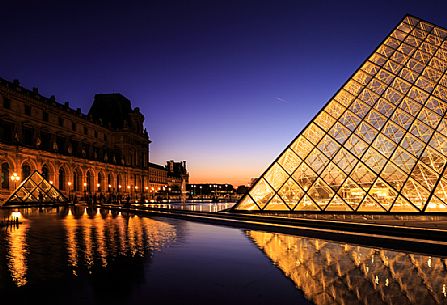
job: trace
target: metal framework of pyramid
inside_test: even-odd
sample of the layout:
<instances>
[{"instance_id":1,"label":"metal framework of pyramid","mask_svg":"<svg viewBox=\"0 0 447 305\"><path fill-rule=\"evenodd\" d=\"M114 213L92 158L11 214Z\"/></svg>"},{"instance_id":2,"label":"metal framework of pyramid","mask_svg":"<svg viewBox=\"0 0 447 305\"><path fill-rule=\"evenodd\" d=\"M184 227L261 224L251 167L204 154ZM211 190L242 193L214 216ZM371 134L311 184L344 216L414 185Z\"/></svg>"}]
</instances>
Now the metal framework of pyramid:
<instances>
[{"instance_id":1,"label":"metal framework of pyramid","mask_svg":"<svg viewBox=\"0 0 447 305\"><path fill-rule=\"evenodd\" d=\"M447 299L446 286L447 271L444 258L418 254L399 252L391 250L370 248L366 247L297 236L266 232L248 231L247 234L284 274L292 280L296 286L312 304L319 305L346 304L412 304L416 305L427 304L445 304Z\"/></svg>"},{"instance_id":2,"label":"metal framework of pyramid","mask_svg":"<svg viewBox=\"0 0 447 305\"><path fill-rule=\"evenodd\" d=\"M51 184L36 170L20 184L17 188L4 203L3 205L18 204L43 203L45 204L50 203L65 203L68 201L65 197L55 186ZM39 200L39 193L43 194L42 195L42 201Z\"/></svg>"},{"instance_id":3,"label":"metal framework of pyramid","mask_svg":"<svg viewBox=\"0 0 447 305\"><path fill-rule=\"evenodd\" d=\"M295 139L287 147L234 207L234 211L319 211L366 212L447 212L447 178L445 173L447 161L447 75L447 30L407 14L371 55Z\"/></svg>"}]
</instances>

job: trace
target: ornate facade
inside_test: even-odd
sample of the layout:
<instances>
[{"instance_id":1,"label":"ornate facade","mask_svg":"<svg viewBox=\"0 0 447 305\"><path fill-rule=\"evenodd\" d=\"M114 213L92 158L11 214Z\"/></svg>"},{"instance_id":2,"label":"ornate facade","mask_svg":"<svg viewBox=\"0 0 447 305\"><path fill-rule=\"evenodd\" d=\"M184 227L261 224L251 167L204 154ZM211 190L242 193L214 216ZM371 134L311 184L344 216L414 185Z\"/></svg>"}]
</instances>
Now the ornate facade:
<instances>
[{"instance_id":1,"label":"ornate facade","mask_svg":"<svg viewBox=\"0 0 447 305\"><path fill-rule=\"evenodd\" d=\"M22 87L17 80L12 82L0 79L0 160L1 172L0 201L4 201L12 192L19 183L37 169L43 176L57 187L64 195L82 197L88 194L130 194L139 198L149 192L149 187L155 178L151 177L149 162L149 146L151 142L147 131L143 128L144 117L138 107L132 109L130 100L119 94L96 94L88 115L83 114L79 108L75 110L71 108L68 103L61 104L55 100L54 96L48 98L41 96L36 88L29 90ZM18 180L9 179L18 176Z\"/></svg>"}]
</instances>

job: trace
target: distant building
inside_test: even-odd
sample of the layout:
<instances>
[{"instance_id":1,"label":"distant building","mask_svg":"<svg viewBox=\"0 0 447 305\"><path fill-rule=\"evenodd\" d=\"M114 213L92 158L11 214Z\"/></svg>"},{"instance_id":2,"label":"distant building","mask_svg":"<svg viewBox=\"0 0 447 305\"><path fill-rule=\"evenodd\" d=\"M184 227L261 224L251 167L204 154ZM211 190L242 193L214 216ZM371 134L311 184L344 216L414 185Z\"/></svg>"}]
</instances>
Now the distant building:
<instances>
[{"instance_id":1,"label":"distant building","mask_svg":"<svg viewBox=\"0 0 447 305\"><path fill-rule=\"evenodd\" d=\"M229 184L208 184L188 184L186 188L188 192L192 198L200 198L204 197L205 198L220 197L233 194L234 190L233 185Z\"/></svg>"},{"instance_id":2,"label":"distant building","mask_svg":"<svg viewBox=\"0 0 447 305\"><path fill-rule=\"evenodd\" d=\"M168 171L164 167L149 163L149 147L150 141L147 130L143 126L144 116L137 107L133 109L129 100L120 94L96 94L88 115L82 114L80 108L71 109L68 102L62 103L57 102L54 96L47 98L40 95L37 88L29 90L20 86L18 81L9 82L0 78L0 164L1 170L0 201L4 201L18 184L36 169L67 196L72 195L82 196L93 193L114 194L132 194L139 197L148 195L152 185L168 185ZM15 182L9 178L14 174L21 179Z\"/></svg>"},{"instance_id":3,"label":"distant building","mask_svg":"<svg viewBox=\"0 0 447 305\"><path fill-rule=\"evenodd\" d=\"M165 166L163 166L153 163L149 163L149 190L152 192L163 191L163 187L164 188L172 193L180 195L182 192L186 192L186 186L189 180L189 174L186 168L186 161L176 162L170 159Z\"/></svg>"}]
</instances>

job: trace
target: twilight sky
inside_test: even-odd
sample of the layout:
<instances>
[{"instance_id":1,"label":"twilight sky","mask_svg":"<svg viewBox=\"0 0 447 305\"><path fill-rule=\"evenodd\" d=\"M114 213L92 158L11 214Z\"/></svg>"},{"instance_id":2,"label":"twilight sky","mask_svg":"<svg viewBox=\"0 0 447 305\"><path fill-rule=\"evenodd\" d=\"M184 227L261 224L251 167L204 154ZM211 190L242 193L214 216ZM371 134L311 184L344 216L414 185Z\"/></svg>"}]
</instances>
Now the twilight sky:
<instances>
[{"instance_id":1,"label":"twilight sky","mask_svg":"<svg viewBox=\"0 0 447 305\"><path fill-rule=\"evenodd\" d=\"M248 183L251 177L259 176L343 84L401 19L407 13L447 28L447 1L394 0L380 1L336 1L233 0L85 1L15 0L3 2L0 11L1 44L0 53L0 77L9 80L17 79L27 88L38 87L43 96L55 95L58 102L68 101L73 109L79 107L87 114L94 94L119 92L130 99L134 107L139 107L145 116L145 125L153 142L150 146L150 161L161 164L168 160L186 160L192 183L231 183L237 185Z\"/></svg>"}]
</instances>

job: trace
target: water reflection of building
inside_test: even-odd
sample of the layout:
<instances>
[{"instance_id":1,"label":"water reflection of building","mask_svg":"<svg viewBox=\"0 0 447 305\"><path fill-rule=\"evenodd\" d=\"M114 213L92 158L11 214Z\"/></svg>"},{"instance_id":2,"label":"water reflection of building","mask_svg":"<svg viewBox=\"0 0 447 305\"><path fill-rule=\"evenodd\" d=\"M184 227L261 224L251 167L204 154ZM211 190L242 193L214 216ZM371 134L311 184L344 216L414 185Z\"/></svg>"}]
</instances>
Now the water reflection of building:
<instances>
[{"instance_id":1,"label":"water reflection of building","mask_svg":"<svg viewBox=\"0 0 447 305\"><path fill-rule=\"evenodd\" d=\"M67 216L63 218L64 226L66 230L67 238L67 247L69 262L75 272L80 265L90 269L96 266L106 267L111 259L115 258L120 255L130 257L138 256L143 257L152 251L158 250L166 244L172 241L176 238L176 231L174 227L166 223L143 217L134 216L130 217L121 215L121 213L113 214L98 208L87 208L83 209L70 210Z\"/></svg>"},{"instance_id":2,"label":"water reflection of building","mask_svg":"<svg viewBox=\"0 0 447 305\"><path fill-rule=\"evenodd\" d=\"M321 240L275 233L248 231L247 234L266 255L294 282L298 289L302 290L306 298L317 305L328 304L413 304L417 305L426 304L447 304L447 259L364 247Z\"/></svg>"},{"instance_id":3,"label":"water reflection of building","mask_svg":"<svg viewBox=\"0 0 447 305\"><path fill-rule=\"evenodd\" d=\"M14 172L23 180L36 169L42 174L67 196L75 194L82 196L88 193L129 193L140 196L149 196L149 190L154 186L165 185L171 182L166 177L161 183L154 177L149 165L149 146L151 142L147 132L143 125L144 117L138 107L132 108L130 101L120 94L96 94L88 115L82 114L80 108L75 110L70 107L68 102L58 103L54 97L47 98L40 95L37 88L29 90L21 86L18 81L9 82L0 78L0 165L1 169L0 200L6 199L15 187L16 182L11 182L9 178ZM174 181L180 186L182 182Z\"/></svg>"},{"instance_id":4,"label":"water reflection of building","mask_svg":"<svg viewBox=\"0 0 447 305\"><path fill-rule=\"evenodd\" d=\"M177 235L176 228L169 224L148 218L135 216L124 216L120 213L113 214L104 210L72 207L56 209L27 209L19 216L23 224L0 235L2 245L0 253L0 273L2 277L0 283L0 291L5 285L9 278L16 287L24 286L29 282L38 282L51 279L59 280L67 275L77 276L79 272L88 273L103 270L120 257L124 257L128 260L136 259L141 260L150 256L152 252L160 249L176 239Z\"/></svg>"}]
</instances>

